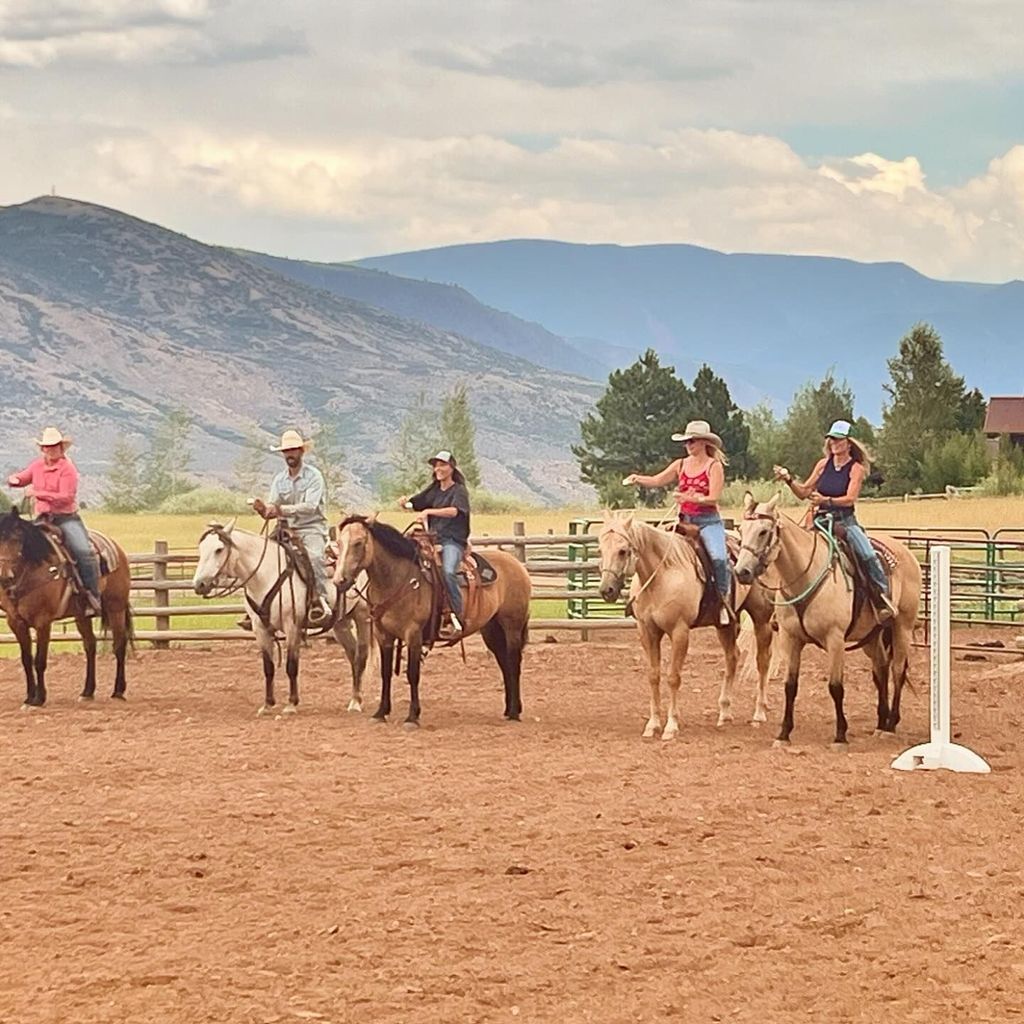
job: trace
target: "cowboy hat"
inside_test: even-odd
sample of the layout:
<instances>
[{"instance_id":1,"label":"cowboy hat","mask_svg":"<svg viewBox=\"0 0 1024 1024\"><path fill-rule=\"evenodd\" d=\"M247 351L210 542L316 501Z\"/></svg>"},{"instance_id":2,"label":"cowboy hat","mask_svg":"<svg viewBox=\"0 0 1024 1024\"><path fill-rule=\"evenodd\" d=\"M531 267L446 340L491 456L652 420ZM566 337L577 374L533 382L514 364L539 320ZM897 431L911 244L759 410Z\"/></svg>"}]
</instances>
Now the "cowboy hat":
<instances>
[{"instance_id":1,"label":"cowboy hat","mask_svg":"<svg viewBox=\"0 0 1024 1024\"><path fill-rule=\"evenodd\" d=\"M693 440L704 440L719 448L723 447L722 439L712 431L708 422L703 420L695 420L687 423L685 430L681 433L672 434L672 440L682 442Z\"/></svg>"},{"instance_id":2,"label":"cowboy hat","mask_svg":"<svg viewBox=\"0 0 1024 1024\"><path fill-rule=\"evenodd\" d=\"M433 465L438 462L444 462L456 467L456 462L452 453L448 450L441 449L434 456L427 460L430 465Z\"/></svg>"},{"instance_id":3,"label":"cowboy hat","mask_svg":"<svg viewBox=\"0 0 1024 1024\"><path fill-rule=\"evenodd\" d=\"M71 438L63 435L58 428L51 426L46 426L40 437L34 439L34 443L41 447L47 447L60 444L66 449L72 444Z\"/></svg>"},{"instance_id":4,"label":"cowboy hat","mask_svg":"<svg viewBox=\"0 0 1024 1024\"><path fill-rule=\"evenodd\" d=\"M301 449L308 452L313 446L313 441L304 439L299 431L292 429L288 429L282 434L279 446L271 446L270 451L282 452L288 450Z\"/></svg>"}]
</instances>

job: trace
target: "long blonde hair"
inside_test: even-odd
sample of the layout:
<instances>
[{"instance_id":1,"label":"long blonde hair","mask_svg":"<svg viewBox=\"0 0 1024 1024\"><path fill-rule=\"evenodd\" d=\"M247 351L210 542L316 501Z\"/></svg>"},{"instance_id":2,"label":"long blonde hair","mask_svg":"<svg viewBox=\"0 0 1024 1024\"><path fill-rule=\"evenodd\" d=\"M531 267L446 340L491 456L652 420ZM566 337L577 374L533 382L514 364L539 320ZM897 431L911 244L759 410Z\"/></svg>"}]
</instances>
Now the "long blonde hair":
<instances>
[{"instance_id":1,"label":"long blonde hair","mask_svg":"<svg viewBox=\"0 0 1024 1024\"><path fill-rule=\"evenodd\" d=\"M844 438L849 442L851 459L863 465L865 474L870 473L874 455L866 445L851 437ZM842 438L832 438L826 437L823 446L823 455L827 458L831 458L830 442L834 440L842 440Z\"/></svg>"}]
</instances>

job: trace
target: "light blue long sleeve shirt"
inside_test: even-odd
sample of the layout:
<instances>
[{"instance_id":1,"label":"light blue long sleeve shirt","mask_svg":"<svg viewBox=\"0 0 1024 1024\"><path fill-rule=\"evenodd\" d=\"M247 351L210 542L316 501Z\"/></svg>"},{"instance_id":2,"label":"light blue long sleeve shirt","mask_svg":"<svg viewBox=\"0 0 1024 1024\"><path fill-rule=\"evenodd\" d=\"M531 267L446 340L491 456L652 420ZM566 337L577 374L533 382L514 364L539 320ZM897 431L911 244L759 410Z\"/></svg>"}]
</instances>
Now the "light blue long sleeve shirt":
<instances>
[{"instance_id":1,"label":"light blue long sleeve shirt","mask_svg":"<svg viewBox=\"0 0 1024 1024\"><path fill-rule=\"evenodd\" d=\"M311 465L304 463L295 477L291 476L287 468L278 473L272 481L267 502L279 506L288 526L299 530L316 529L326 535L327 531L326 504L326 488L324 478L320 470Z\"/></svg>"}]
</instances>

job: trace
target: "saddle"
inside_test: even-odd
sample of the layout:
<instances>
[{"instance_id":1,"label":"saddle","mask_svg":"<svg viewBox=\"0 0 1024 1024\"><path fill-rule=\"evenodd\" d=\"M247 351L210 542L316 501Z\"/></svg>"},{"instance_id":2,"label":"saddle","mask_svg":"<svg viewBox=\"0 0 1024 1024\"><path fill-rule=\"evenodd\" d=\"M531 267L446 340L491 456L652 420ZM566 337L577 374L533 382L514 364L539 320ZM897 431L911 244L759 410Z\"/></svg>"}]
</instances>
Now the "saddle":
<instances>
[{"instance_id":1,"label":"saddle","mask_svg":"<svg viewBox=\"0 0 1024 1024\"><path fill-rule=\"evenodd\" d=\"M424 627L424 642L429 645L439 639L443 639L446 631L450 632L450 621L451 609L447 589L444 583L440 549L435 535L424 531L417 531L411 535L419 548L421 569L431 585L432 595L431 615ZM494 566L480 554L468 548L456 573L465 579L465 594L464 616L467 622L472 621L475 616L479 590L494 583L498 577Z\"/></svg>"},{"instance_id":2,"label":"saddle","mask_svg":"<svg viewBox=\"0 0 1024 1024\"><path fill-rule=\"evenodd\" d=\"M314 571L308 551L299 533L280 521L270 536L283 548L291 566L304 584L306 591L306 601L307 623L309 620L309 612L319 601Z\"/></svg>"},{"instance_id":3,"label":"saddle","mask_svg":"<svg viewBox=\"0 0 1024 1024\"><path fill-rule=\"evenodd\" d=\"M845 525L838 522L833 522L832 531L839 548L841 562L844 570L853 582L854 600L850 626L847 635L854 629L865 603L874 604L875 588L864 567L850 546ZM869 536L870 544L880 560L884 570L889 578L891 591L893 573L898 564L895 553L877 538Z\"/></svg>"},{"instance_id":4,"label":"saddle","mask_svg":"<svg viewBox=\"0 0 1024 1024\"><path fill-rule=\"evenodd\" d=\"M697 626L717 624L721 600L715 583L712 563L700 534L699 528L691 523L682 523L677 521L673 525L674 532L689 543L697 557L700 570L698 574L704 585L698 612ZM741 542L735 533L726 531L726 547L729 560L734 566L739 554ZM734 602L736 583L734 575L732 582Z\"/></svg>"},{"instance_id":5,"label":"saddle","mask_svg":"<svg viewBox=\"0 0 1024 1024\"><path fill-rule=\"evenodd\" d=\"M60 528L45 518L35 520L36 524L43 532L50 544L58 563L57 574L69 581L73 592L78 595L83 594L85 590L74 560L67 548ZM120 556L117 547L109 537L97 531L87 530L93 550L97 557L101 578L115 571L120 564Z\"/></svg>"}]
</instances>

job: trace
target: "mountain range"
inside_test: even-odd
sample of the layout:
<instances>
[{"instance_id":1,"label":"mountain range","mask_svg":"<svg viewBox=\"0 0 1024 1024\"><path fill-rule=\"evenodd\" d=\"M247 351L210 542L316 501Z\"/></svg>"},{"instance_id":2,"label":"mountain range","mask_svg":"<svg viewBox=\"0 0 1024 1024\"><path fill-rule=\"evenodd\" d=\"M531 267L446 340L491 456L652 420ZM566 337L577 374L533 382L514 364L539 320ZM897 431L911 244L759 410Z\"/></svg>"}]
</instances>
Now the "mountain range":
<instances>
[{"instance_id":1,"label":"mountain range","mask_svg":"<svg viewBox=\"0 0 1024 1024\"><path fill-rule=\"evenodd\" d=\"M183 407L194 417L193 464L202 476L227 482L248 438L256 433L268 443L286 427L331 423L344 448L349 500L366 504L387 464L387 452L399 425L420 392L436 403L456 381L466 380L477 430L477 451L486 487L538 501L565 503L588 495L569 450L580 420L601 390L599 386L578 376L537 365L449 330L405 318L274 270L232 250L210 246L113 210L55 196L0 209L0 373L4 382L5 415L0 423L0 458L7 468L26 464L34 453L30 438L47 422L76 434L75 458L93 489L108 469L110 448L120 434L144 443L169 411ZM514 318L495 313L491 319L510 336L517 330ZM536 338L541 329L532 324L526 332ZM328 278L345 273L326 268ZM352 276L374 277L357 269Z\"/></svg>"},{"instance_id":2,"label":"mountain range","mask_svg":"<svg viewBox=\"0 0 1024 1024\"><path fill-rule=\"evenodd\" d=\"M553 241L515 240L452 246L364 259L359 266L460 286L487 305L539 323L603 364L622 365L650 346L687 378L705 361L729 382L734 398L743 407L765 398L783 411L797 388L810 379L819 380L830 368L854 388L860 414L878 422L888 376L886 360L896 354L899 339L921 320L932 324L943 338L946 354L956 371L985 393L1022 393L1024 378L1019 357L1024 319L1024 281L997 285L933 280L900 263L865 264L843 259L808 256L729 254L691 245L580 245Z\"/></svg>"}]
</instances>

